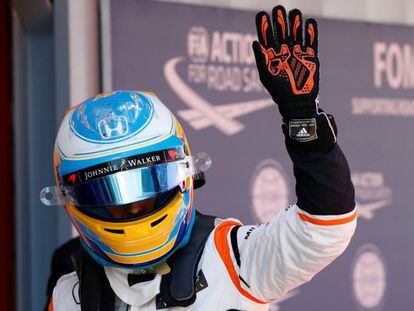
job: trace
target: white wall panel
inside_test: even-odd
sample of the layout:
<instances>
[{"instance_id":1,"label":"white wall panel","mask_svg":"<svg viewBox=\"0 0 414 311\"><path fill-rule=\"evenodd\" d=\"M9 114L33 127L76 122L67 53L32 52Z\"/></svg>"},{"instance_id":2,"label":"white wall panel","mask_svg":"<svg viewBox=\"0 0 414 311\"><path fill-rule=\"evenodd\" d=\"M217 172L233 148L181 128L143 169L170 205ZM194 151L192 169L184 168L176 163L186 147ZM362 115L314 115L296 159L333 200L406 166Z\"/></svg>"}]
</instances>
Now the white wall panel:
<instances>
[{"instance_id":1,"label":"white wall panel","mask_svg":"<svg viewBox=\"0 0 414 311\"><path fill-rule=\"evenodd\" d=\"M281 4L290 9L297 7L301 9L306 15L311 15L329 18L391 23L402 24L414 24L414 0L349 0L345 1L341 0L281 0L277 1L273 0L152 0L155 1L163 1L187 3L212 6L238 8L252 10L269 10L277 4Z\"/></svg>"}]
</instances>

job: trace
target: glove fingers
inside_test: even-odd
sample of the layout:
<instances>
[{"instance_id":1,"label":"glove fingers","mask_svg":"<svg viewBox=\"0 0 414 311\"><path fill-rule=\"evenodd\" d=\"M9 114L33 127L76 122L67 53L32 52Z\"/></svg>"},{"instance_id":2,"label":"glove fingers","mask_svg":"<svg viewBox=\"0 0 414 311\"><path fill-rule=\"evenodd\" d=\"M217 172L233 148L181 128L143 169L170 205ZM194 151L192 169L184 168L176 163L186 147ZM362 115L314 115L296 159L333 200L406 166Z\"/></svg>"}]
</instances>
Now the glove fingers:
<instances>
[{"instance_id":1,"label":"glove fingers","mask_svg":"<svg viewBox=\"0 0 414 311\"><path fill-rule=\"evenodd\" d=\"M306 20L305 25L305 47L309 47L313 49L316 56L318 52L318 31L317 22L312 18L310 18Z\"/></svg>"},{"instance_id":2,"label":"glove fingers","mask_svg":"<svg viewBox=\"0 0 414 311\"><path fill-rule=\"evenodd\" d=\"M294 45L298 44L303 45L303 28L302 24L303 24L301 11L297 9L296 9L289 11L289 36Z\"/></svg>"},{"instance_id":3,"label":"glove fingers","mask_svg":"<svg viewBox=\"0 0 414 311\"><path fill-rule=\"evenodd\" d=\"M261 11L263 12L259 12L256 16L256 26L258 38L261 45L267 49L273 47L274 49L275 45L275 41L269 15L265 12Z\"/></svg>"},{"instance_id":4,"label":"glove fingers","mask_svg":"<svg viewBox=\"0 0 414 311\"><path fill-rule=\"evenodd\" d=\"M276 41L278 44L280 46L287 41L288 32L286 15L286 11L284 7L279 5L275 7L274 6L272 13L273 24L275 32L275 37Z\"/></svg>"}]
</instances>

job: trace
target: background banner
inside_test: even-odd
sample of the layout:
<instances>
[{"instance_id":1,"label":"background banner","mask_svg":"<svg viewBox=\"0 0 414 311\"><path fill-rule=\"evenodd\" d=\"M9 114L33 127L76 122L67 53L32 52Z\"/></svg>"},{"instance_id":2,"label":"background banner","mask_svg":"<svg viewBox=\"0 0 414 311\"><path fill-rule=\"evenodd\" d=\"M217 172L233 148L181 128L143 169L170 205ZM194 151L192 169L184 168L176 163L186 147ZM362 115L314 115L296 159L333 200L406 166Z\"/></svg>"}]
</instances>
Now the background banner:
<instances>
[{"instance_id":1,"label":"background banner","mask_svg":"<svg viewBox=\"0 0 414 311\"><path fill-rule=\"evenodd\" d=\"M185 129L194 152L205 151L213 157L213 167L207 173L207 185L196 191L195 204L200 211L222 217L234 216L247 224L268 221L281 209L296 201L291 163L286 152L280 126L282 122L276 107L258 80L251 43L255 38L254 12L181 5L149 1L118 0L106 2L108 6L102 8L103 61L104 85L106 89L124 89L154 91L166 105L177 114ZM414 49L414 30L408 27L380 25L319 19L321 72L320 103L322 108L336 116L339 129L339 142L348 158L351 167L359 213L359 226L350 246L342 256L309 283L289 293L283 301L272 304L271 310L407 310L414 305L411 282L414 275L414 250L410 239L414 234L413 183Z\"/></svg>"}]
</instances>

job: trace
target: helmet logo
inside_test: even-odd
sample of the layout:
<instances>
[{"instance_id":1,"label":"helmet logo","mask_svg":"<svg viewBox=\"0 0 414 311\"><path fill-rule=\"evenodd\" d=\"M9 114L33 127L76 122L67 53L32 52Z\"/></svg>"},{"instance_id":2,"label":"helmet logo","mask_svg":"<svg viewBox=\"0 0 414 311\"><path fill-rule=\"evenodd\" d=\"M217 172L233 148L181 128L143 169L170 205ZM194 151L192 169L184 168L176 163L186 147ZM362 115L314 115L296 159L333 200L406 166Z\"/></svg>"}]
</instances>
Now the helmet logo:
<instances>
[{"instance_id":1,"label":"helmet logo","mask_svg":"<svg viewBox=\"0 0 414 311\"><path fill-rule=\"evenodd\" d=\"M76 180L76 173L72 173L74 174L71 174L68 180L70 183L74 184Z\"/></svg>"},{"instance_id":2,"label":"helmet logo","mask_svg":"<svg viewBox=\"0 0 414 311\"><path fill-rule=\"evenodd\" d=\"M121 162L120 167L120 171L127 170L128 170L127 165L127 163L125 159L122 159Z\"/></svg>"},{"instance_id":3,"label":"helmet logo","mask_svg":"<svg viewBox=\"0 0 414 311\"><path fill-rule=\"evenodd\" d=\"M175 160L177 158L178 154L178 152L174 150L168 150L167 152L169 157L171 160Z\"/></svg>"},{"instance_id":4,"label":"helmet logo","mask_svg":"<svg viewBox=\"0 0 414 311\"><path fill-rule=\"evenodd\" d=\"M99 121L98 126L99 132L102 138L106 140L108 139L120 137L126 135L128 132L128 122L126 117L124 116L111 115Z\"/></svg>"}]
</instances>

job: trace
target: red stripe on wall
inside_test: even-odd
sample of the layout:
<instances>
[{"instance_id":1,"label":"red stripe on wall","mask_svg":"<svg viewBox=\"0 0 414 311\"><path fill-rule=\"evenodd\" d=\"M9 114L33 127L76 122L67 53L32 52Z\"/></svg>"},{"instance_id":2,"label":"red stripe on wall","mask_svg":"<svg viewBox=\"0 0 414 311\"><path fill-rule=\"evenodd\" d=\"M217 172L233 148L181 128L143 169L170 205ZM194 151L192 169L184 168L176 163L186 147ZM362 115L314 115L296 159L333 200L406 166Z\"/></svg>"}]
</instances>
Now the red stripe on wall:
<instances>
[{"instance_id":1,"label":"red stripe on wall","mask_svg":"<svg viewBox=\"0 0 414 311\"><path fill-rule=\"evenodd\" d=\"M9 1L0 1L0 107L1 111L0 120L0 172L1 176L0 181L0 254L0 290L1 294L0 305L0 310L14 310L14 272L13 213L13 180L12 169L13 165L12 158L12 114L11 59L11 52L12 48L11 37L11 18Z\"/></svg>"}]
</instances>

